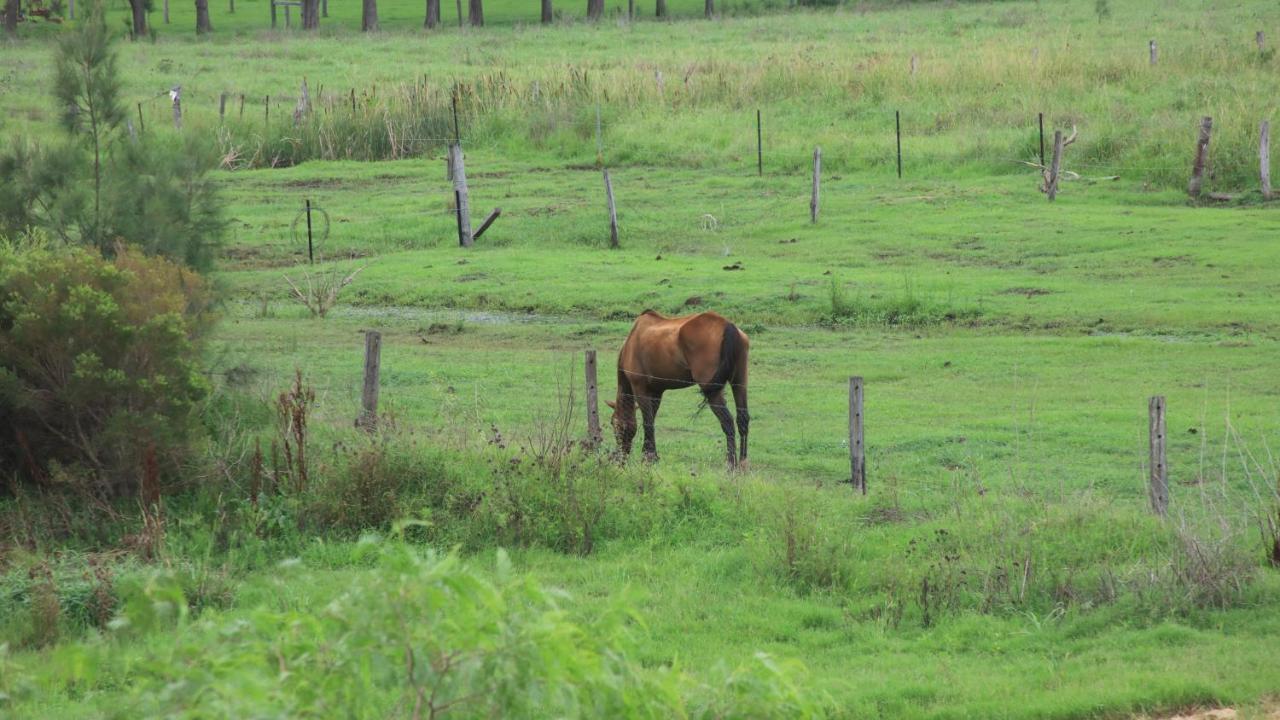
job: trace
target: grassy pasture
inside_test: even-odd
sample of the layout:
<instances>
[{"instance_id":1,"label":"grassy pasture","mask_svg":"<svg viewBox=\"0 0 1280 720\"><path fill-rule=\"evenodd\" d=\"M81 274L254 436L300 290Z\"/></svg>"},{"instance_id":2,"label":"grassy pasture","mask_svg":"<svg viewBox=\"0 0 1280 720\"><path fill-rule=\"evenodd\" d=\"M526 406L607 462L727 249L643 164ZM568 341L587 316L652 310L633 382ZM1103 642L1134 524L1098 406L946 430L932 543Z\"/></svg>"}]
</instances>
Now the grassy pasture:
<instances>
[{"instance_id":1,"label":"grassy pasture","mask_svg":"<svg viewBox=\"0 0 1280 720\"><path fill-rule=\"evenodd\" d=\"M1102 19L1091 2L868 5L701 22L531 26L535 8L493 2L484 31L421 33L416 4L381 2L382 35L359 37L357 7L334 5L319 37L266 33L262 2L242 0L234 17L214 13L215 37L194 42L162 27L159 42L122 48L128 90L138 99L182 81L189 132L215 132L220 91L257 98L219 137L241 159L303 146L343 126L366 131L372 157L387 119L443 129L450 85L506 77L516 91L483 95L463 112L473 212L501 206L504 214L471 252L457 249L439 141L410 144L402 161L326 159L319 140L291 167L222 170L232 231L217 277L228 298L207 359L219 397L212 424L270 427L266 409L298 369L316 389L317 463L339 468L359 403L362 330L383 331L382 405L410 443L399 512L428 520L436 448L463 473L485 474L495 428L512 447L536 443L580 381L582 349L602 352L601 396L612 396L611 359L639 310L717 309L752 334L752 469L732 478L721 471L722 436L690 392L670 394L658 419L659 467L634 471L655 489L637 504L609 511L595 552L585 558L532 544L513 549L514 565L573 596L572 615L590 618L606 600L628 597L642 622L638 654L646 668L680 667L701 678L758 650L806 663L798 681L840 717L1108 718L1228 702L1256 712L1280 687L1274 656L1280 578L1260 561L1259 516L1275 508L1277 413L1276 215L1251 195L1231 206L1191 207L1182 192L1198 115L1215 115L1212 186L1243 193L1254 187L1256 122L1275 110L1275 60L1252 45L1254 26L1272 34L1280 12L1267 3L1115 2ZM378 580L352 533L294 532L270 541L248 535L217 551L218 516L198 491L174 502L166 564L193 570L221 592L198 622L241 622L258 611L320 613L343 589ZM16 715L109 717L139 680L138 668L176 642L199 642L191 625L118 640L70 618L57 645L3 655L34 684ZM363 270L328 319L314 320L290 300L282 275L299 279L306 254L291 226L308 198L330 216L319 267ZM34 38L3 48L5 131L48 135L54 112L39 88L46 46ZM1187 602L1185 531L1250 557L1249 584L1223 604ZM1146 399L1167 395L1174 518L1163 524L1146 513ZM1034 114L1043 109L1048 126L1080 126L1067 166L1082 173L1051 206L1036 189ZM855 497L847 486L846 379L866 377L870 495ZM29 557L7 569L0 640L21 647L30 601ZM612 168L624 249L608 251L594 124L597 97L604 116L603 158ZM292 129L285 98L263 131L261 95L292 95L302 74L322 101L310 128ZM56 549L71 608L83 565L102 548L74 544ZM808 155L816 143L825 150L822 218L808 223ZM906 179L893 177L892 111L905 116ZM766 174L755 176L753 112L766 111ZM147 131L164 141L167 107L146 100ZM490 547L464 541L469 563L495 575ZM443 520L422 541L441 546L458 540ZM1146 37L1160 38L1161 65L1146 66ZM582 72L592 79L557 96L549 88ZM193 25L190 8L174 5L172 28ZM371 88L348 117L344 92ZM419 97L399 83L426 76Z\"/></svg>"}]
</instances>

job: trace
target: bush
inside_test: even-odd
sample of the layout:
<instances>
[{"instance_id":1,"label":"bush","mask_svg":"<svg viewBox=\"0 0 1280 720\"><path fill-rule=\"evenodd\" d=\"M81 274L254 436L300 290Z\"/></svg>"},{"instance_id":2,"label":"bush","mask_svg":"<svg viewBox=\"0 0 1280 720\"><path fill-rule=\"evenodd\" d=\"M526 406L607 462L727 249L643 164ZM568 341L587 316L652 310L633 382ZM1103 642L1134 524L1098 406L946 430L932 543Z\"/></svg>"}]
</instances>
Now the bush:
<instances>
[{"instance_id":1,"label":"bush","mask_svg":"<svg viewBox=\"0 0 1280 720\"><path fill-rule=\"evenodd\" d=\"M159 496L161 475L176 468L194 428L193 410L208 387L198 370L198 339L207 325L208 288L199 276L168 260L144 257L121 247L110 261L92 250L0 247L0 434L0 475L44 486L93 483L94 488L112 496L137 487L149 503Z\"/></svg>"}]
</instances>

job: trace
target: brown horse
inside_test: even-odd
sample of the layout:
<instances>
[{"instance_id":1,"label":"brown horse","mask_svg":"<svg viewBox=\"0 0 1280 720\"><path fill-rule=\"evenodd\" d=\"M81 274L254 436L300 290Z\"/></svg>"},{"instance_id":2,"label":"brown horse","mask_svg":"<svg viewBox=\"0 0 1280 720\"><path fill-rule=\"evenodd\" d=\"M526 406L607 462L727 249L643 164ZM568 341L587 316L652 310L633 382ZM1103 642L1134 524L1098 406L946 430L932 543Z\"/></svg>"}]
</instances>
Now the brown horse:
<instances>
[{"instance_id":1,"label":"brown horse","mask_svg":"<svg viewBox=\"0 0 1280 720\"><path fill-rule=\"evenodd\" d=\"M657 461L654 423L664 391L697 385L718 420L726 437L728 463L732 469L747 459L749 419L747 404L748 360L749 340L735 325L713 311L669 319L649 309L638 317L619 355L617 373L617 397L615 402L605 401L613 409L612 424L621 454L625 457L630 453L636 429L635 409L638 405L643 418L645 460ZM724 391L726 384L731 386L737 413L737 428L741 440L740 456L735 449L734 421L727 407Z\"/></svg>"}]
</instances>

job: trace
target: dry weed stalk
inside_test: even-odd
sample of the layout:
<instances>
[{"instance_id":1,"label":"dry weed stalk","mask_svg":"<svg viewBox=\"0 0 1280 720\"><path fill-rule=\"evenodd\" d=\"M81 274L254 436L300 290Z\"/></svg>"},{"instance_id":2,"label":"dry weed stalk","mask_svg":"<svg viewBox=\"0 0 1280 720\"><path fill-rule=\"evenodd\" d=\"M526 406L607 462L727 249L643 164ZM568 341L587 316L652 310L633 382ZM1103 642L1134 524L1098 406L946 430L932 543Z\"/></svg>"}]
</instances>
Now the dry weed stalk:
<instances>
[{"instance_id":1,"label":"dry weed stalk","mask_svg":"<svg viewBox=\"0 0 1280 720\"><path fill-rule=\"evenodd\" d=\"M323 318L336 305L341 290L352 282L365 266L361 266L344 277L338 268L314 273L310 271L302 272L306 287L305 292L287 276L283 276L290 287L294 298L306 307L314 316Z\"/></svg>"}]
</instances>

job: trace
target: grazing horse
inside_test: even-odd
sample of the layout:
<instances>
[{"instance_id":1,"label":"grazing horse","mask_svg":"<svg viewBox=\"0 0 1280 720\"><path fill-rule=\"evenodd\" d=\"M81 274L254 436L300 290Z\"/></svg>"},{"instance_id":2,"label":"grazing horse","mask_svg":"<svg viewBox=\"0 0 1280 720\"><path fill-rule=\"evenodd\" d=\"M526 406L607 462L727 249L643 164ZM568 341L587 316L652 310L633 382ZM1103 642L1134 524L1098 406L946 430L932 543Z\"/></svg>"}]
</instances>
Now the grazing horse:
<instances>
[{"instance_id":1,"label":"grazing horse","mask_svg":"<svg viewBox=\"0 0 1280 720\"><path fill-rule=\"evenodd\" d=\"M638 317L619 354L617 370L617 396L615 402L605 401L613 410L612 424L622 457L630 453L636 429L635 409L639 406L644 426L644 454L647 461L657 461L654 423L664 391L697 385L718 420L726 437L728 462L731 470L747 460L749 418L747 402L749 340L733 323L712 311L683 317L669 318L649 309ZM735 449L734 420L727 407L724 391L726 384L731 387L737 414L737 427L740 438L740 456Z\"/></svg>"}]
</instances>

